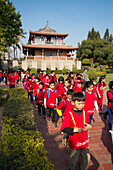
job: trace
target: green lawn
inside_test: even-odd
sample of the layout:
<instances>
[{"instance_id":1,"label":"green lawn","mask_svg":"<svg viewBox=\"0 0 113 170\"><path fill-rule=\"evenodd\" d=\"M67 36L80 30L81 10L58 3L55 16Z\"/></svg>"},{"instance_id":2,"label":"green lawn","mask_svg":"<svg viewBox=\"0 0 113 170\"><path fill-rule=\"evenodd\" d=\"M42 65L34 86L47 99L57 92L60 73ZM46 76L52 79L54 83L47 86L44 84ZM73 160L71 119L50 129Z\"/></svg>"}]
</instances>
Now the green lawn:
<instances>
[{"instance_id":1,"label":"green lawn","mask_svg":"<svg viewBox=\"0 0 113 170\"><path fill-rule=\"evenodd\" d=\"M106 79L106 83L108 87L109 82L112 80L113 80L113 74L107 74ZM58 74L56 75L58 79L60 76L63 76L65 80L67 77L67 75ZM110 89L107 87L106 90Z\"/></svg>"}]
</instances>

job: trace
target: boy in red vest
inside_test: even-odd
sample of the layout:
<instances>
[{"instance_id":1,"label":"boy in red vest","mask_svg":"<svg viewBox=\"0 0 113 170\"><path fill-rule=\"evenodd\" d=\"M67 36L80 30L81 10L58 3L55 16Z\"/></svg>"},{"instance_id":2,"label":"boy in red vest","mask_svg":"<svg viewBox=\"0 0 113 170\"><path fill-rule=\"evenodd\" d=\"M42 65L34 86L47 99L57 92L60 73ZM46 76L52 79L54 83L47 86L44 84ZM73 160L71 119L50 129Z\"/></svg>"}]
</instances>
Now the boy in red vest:
<instances>
[{"instance_id":1,"label":"boy in red vest","mask_svg":"<svg viewBox=\"0 0 113 170\"><path fill-rule=\"evenodd\" d=\"M83 88L84 79L83 81L80 76L78 77L76 77L78 78L74 80L74 84L75 92L81 92L82 94Z\"/></svg>"},{"instance_id":2,"label":"boy in red vest","mask_svg":"<svg viewBox=\"0 0 113 170\"><path fill-rule=\"evenodd\" d=\"M66 79L64 85L64 90L65 88L64 95L67 95L67 92L69 89L75 89L73 88L72 88L71 81L70 79Z\"/></svg>"},{"instance_id":3,"label":"boy in red vest","mask_svg":"<svg viewBox=\"0 0 113 170\"><path fill-rule=\"evenodd\" d=\"M15 88L15 84L16 78L13 74L13 70L10 75L9 73L8 81L9 79L9 88L12 89L10 88Z\"/></svg>"},{"instance_id":4,"label":"boy in red vest","mask_svg":"<svg viewBox=\"0 0 113 170\"><path fill-rule=\"evenodd\" d=\"M91 125L89 123L89 118L87 113L83 110L84 106L84 101L85 99L83 94L79 92L72 94L72 100L74 103L74 109L73 109L69 111L68 112L64 118L61 128L61 132L70 134L69 135L69 147L71 148L71 152L69 162L69 170L75 169L77 162L79 158L79 154L81 153L81 161L80 166L79 164L81 170L86 170L88 164L90 159L89 145L88 134L87 130L91 129Z\"/></svg>"},{"instance_id":5,"label":"boy in red vest","mask_svg":"<svg viewBox=\"0 0 113 170\"><path fill-rule=\"evenodd\" d=\"M52 114L52 121L55 127L57 127L56 112L56 108L58 101L57 97L58 99L58 93L56 89L55 91L55 82L54 81L50 81L49 85L50 87L50 88L46 90L44 100L44 105L46 109L47 113L46 111L47 115L47 120L50 120Z\"/></svg>"},{"instance_id":6,"label":"boy in red vest","mask_svg":"<svg viewBox=\"0 0 113 170\"><path fill-rule=\"evenodd\" d=\"M68 109L69 111L71 109L75 106L71 103L72 101L72 96L74 92L74 90L73 89L69 89L67 92L67 95L63 97L61 102L60 103L57 107L57 112L59 116L62 116L63 114L63 118L66 114Z\"/></svg>"},{"instance_id":7,"label":"boy in red vest","mask_svg":"<svg viewBox=\"0 0 113 170\"><path fill-rule=\"evenodd\" d=\"M50 80L51 81L52 81L56 82L57 80L57 78L54 71L51 71Z\"/></svg>"},{"instance_id":8,"label":"boy in red vest","mask_svg":"<svg viewBox=\"0 0 113 170\"><path fill-rule=\"evenodd\" d=\"M29 97L31 102L33 105L33 84L31 80L31 77L28 77L27 86L27 88L26 88L28 92L28 99Z\"/></svg>"},{"instance_id":9,"label":"boy in red vest","mask_svg":"<svg viewBox=\"0 0 113 170\"><path fill-rule=\"evenodd\" d=\"M35 95L34 93L36 103L38 106L38 111L39 115L42 115L43 113L44 120L46 117L44 103L44 96L45 94L44 83L42 82L39 83L39 88L35 91ZM41 112L42 109L42 113Z\"/></svg>"},{"instance_id":10,"label":"boy in red vest","mask_svg":"<svg viewBox=\"0 0 113 170\"><path fill-rule=\"evenodd\" d=\"M50 80L48 73L47 75L46 73L45 78L43 81L44 85L44 89L48 89L49 88L49 84Z\"/></svg>"}]
</instances>

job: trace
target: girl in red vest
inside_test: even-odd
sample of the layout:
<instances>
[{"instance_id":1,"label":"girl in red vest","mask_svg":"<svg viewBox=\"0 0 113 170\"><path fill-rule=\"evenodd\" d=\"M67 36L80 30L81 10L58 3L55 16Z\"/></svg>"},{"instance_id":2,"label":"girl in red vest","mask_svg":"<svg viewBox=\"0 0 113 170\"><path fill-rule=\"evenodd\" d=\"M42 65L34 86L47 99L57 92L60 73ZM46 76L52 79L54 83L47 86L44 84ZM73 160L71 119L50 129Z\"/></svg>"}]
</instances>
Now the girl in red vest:
<instances>
[{"instance_id":1,"label":"girl in red vest","mask_svg":"<svg viewBox=\"0 0 113 170\"><path fill-rule=\"evenodd\" d=\"M9 88L15 88L15 84L16 78L13 73L13 70L10 75L9 73L8 81L9 79Z\"/></svg>"},{"instance_id":2,"label":"girl in red vest","mask_svg":"<svg viewBox=\"0 0 113 170\"><path fill-rule=\"evenodd\" d=\"M44 89L49 89L49 86L50 78L48 74L47 75L46 73L45 78L43 81L44 85Z\"/></svg>"},{"instance_id":3,"label":"girl in red vest","mask_svg":"<svg viewBox=\"0 0 113 170\"><path fill-rule=\"evenodd\" d=\"M98 114L98 109L97 100L96 96L93 90L93 82L91 81L87 81L85 84L85 104L84 109L88 112L90 121L90 124L94 113L94 108L95 108Z\"/></svg>"},{"instance_id":4,"label":"girl in red vest","mask_svg":"<svg viewBox=\"0 0 113 170\"><path fill-rule=\"evenodd\" d=\"M104 90L107 86L105 82L105 76L100 76L99 81L96 86L97 88L98 101L99 111L99 112L102 111L102 107L103 97Z\"/></svg>"},{"instance_id":5,"label":"girl in red vest","mask_svg":"<svg viewBox=\"0 0 113 170\"><path fill-rule=\"evenodd\" d=\"M26 88L28 92L28 99L29 97L31 102L33 105L33 84L31 80L31 77L28 77L27 86L27 88Z\"/></svg>"}]
</instances>

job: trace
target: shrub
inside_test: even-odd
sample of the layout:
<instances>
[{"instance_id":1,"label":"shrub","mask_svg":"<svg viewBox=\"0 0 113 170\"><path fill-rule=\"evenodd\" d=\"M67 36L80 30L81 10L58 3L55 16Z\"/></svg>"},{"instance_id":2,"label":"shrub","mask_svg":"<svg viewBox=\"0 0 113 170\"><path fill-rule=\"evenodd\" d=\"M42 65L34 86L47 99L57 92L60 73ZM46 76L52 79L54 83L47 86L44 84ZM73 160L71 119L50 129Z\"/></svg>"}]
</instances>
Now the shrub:
<instances>
[{"instance_id":1,"label":"shrub","mask_svg":"<svg viewBox=\"0 0 113 170\"><path fill-rule=\"evenodd\" d=\"M35 68L32 68L30 72L30 74L31 76L34 72L35 76L37 76L37 72Z\"/></svg>"},{"instance_id":2,"label":"shrub","mask_svg":"<svg viewBox=\"0 0 113 170\"><path fill-rule=\"evenodd\" d=\"M54 167L48 159L46 155L47 153L44 149L43 139L38 131L37 132L33 131L28 131L30 130L25 131L19 127L12 125L12 119L9 119L7 123L3 123L2 132L2 141L0 144L0 169L29 169L33 170L38 169L44 169L48 170L51 169L53 170L54 168Z\"/></svg>"},{"instance_id":3,"label":"shrub","mask_svg":"<svg viewBox=\"0 0 113 170\"><path fill-rule=\"evenodd\" d=\"M62 74L62 70L55 70L55 74Z\"/></svg>"},{"instance_id":4,"label":"shrub","mask_svg":"<svg viewBox=\"0 0 113 170\"><path fill-rule=\"evenodd\" d=\"M29 73L31 70L31 68L28 67L27 70Z\"/></svg>"},{"instance_id":5,"label":"shrub","mask_svg":"<svg viewBox=\"0 0 113 170\"><path fill-rule=\"evenodd\" d=\"M91 64L90 60L85 58L85 59L82 60L82 64L85 65L91 65Z\"/></svg>"},{"instance_id":6,"label":"shrub","mask_svg":"<svg viewBox=\"0 0 113 170\"><path fill-rule=\"evenodd\" d=\"M95 69L98 65L99 67L99 63L95 63L94 65Z\"/></svg>"},{"instance_id":7,"label":"shrub","mask_svg":"<svg viewBox=\"0 0 113 170\"><path fill-rule=\"evenodd\" d=\"M97 73L95 69L94 68L90 68L92 69L89 69L88 74L89 79L94 78L96 81L97 79Z\"/></svg>"},{"instance_id":8,"label":"shrub","mask_svg":"<svg viewBox=\"0 0 113 170\"><path fill-rule=\"evenodd\" d=\"M33 170L37 169L41 170L42 169L48 170L52 170L55 168L54 167L48 159L46 155L47 153L44 149L43 139L40 134L40 132L36 131L34 127L34 121L33 108L28 99L27 95L27 91L23 89L11 89L7 91L10 93L10 97L4 106L3 117L2 136L2 140L0 144L0 169L29 169Z\"/></svg>"},{"instance_id":9,"label":"shrub","mask_svg":"<svg viewBox=\"0 0 113 170\"><path fill-rule=\"evenodd\" d=\"M96 71L100 72L98 71L100 71L100 67L98 65L96 68Z\"/></svg>"},{"instance_id":10,"label":"shrub","mask_svg":"<svg viewBox=\"0 0 113 170\"><path fill-rule=\"evenodd\" d=\"M71 71L69 70L68 69L64 67L62 70L62 73L65 74L69 73Z\"/></svg>"},{"instance_id":11,"label":"shrub","mask_svg":"<svg viewBox=\"0 0 113 170\"><path fill-rule=\"evenodd\" d=\"M103 65L101 69L101 71L106 71L109 67L107 65Z\"/></svg>"},{"instance_id":12,"label":"shrub","mask_svg":"<svg viewBox=\"0 0 113 170\"><path fill-rule=\"evenodd\" d=\"M83 73L84 71L84 69L79 70L76 72L80 73Z\"/></svg>"},{"instance_id":13,"label":"shrub","mask_svg":"<svg viewBox=\"0 0 113 170\"><path fill-rule=\"evenodd\" d=\"M106 76L108 74L105 72L95 72L98 74L96 75L100 77L101 76Z\"/></svg>"},{"instance_id":14,"label":"shrub","mask_svg":"<svg viewBox=\"0 0 113 170\"><path fill-rule=\"evenodd\" d=\"M76 66L73 67L73 72L74 74L78 72L78 70Z\"/></svg>"}]
</instances>

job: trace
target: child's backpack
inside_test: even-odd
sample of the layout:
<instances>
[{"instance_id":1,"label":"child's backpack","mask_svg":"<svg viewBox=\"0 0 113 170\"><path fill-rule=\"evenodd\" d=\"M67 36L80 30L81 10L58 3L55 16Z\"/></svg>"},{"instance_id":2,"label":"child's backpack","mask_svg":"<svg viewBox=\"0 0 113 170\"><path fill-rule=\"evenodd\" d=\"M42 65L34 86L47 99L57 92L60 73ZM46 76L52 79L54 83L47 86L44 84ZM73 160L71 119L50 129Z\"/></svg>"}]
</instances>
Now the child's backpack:
<instances>
[{"instance_id":1,"label":"child's backpack","mask_svg":"<svg viewBox=\"0 0 113 170\"><path fill-rule=\"evenodd\" d=\"M108 107L110 108L112 115L113 113L113 97L111 101L111 106ZM107 93L108 102L109 102L109 98L108 93L109 91L113 96L113 93L110 89Z\"/></svg>"},{"instance_id":2,"label":"child's backpack","mask_svg":"<svg viewBox=\"0 0 113 170\"><path fill-rule=\"evenodd\" d=\"M47 89L47 100L49 97L49 89ZM57 93L57 90L55 90L55 97Z\"/></svg>"},{"instance_id":3,"label":"child's backpack","mask_svg":"<svg viewBox=\"0 0 113 170\"><path fill-rule=\"evenodd\" d=\"M63 101L63 108L61 109L62 113L64 112L67 106L67 100L65 98Z\"/></svg>"},{"instance_id":4,"label":"child's backpack","mask_svg":"<svg viewBox=\"0 0 113 170\"><path fill-rule=\"evenodd\" d=\"M37 97L39 93L39 89L37 89ZM43 94L45 94L45 89L43 89Z\"/></svg>"}]
</instances>

